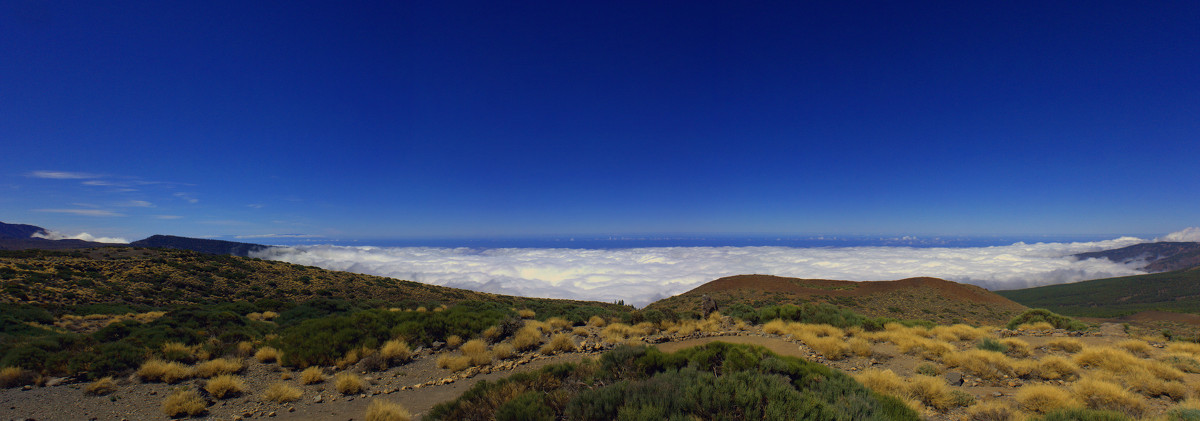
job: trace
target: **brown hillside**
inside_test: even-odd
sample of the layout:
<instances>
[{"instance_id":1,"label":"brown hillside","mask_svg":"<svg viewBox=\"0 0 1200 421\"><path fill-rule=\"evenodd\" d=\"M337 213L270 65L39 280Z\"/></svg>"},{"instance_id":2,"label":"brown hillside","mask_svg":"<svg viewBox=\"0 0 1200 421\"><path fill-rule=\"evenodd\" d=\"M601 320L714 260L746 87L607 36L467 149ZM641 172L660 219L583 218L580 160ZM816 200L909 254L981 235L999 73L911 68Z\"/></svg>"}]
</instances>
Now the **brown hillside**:
<instances>
[{"instance_id":1,"label":"brown hillside","mask_svg":"<svg viewBox=\"0 0 1200 421\"><path fill-rule=\"evenodd\" d=\"M714 280L685 293L656 302L647 307L680 311L694 311L700 307L701 297L708 294L721 306L743 303L756 307L778 304L810 302L824 302L844 307L868 316L901 318L926 319L942 323L964 322L980 324L996 324L1005 322L1026 308L1019 304L980 287L934 278L923 277L889 281L850 281L790 278L767 275L739 275Z\"/></svg>"}]
</instances>

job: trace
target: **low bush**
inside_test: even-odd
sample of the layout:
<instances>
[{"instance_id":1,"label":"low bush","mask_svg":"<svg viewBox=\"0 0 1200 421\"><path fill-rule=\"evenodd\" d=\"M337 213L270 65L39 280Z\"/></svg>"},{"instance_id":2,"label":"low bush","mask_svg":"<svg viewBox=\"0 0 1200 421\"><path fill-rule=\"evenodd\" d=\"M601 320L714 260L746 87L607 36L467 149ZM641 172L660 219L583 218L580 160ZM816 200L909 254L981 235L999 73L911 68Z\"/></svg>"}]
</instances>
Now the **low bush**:
<instances>
[{"instance_id":1,"label":"low bush","mask_svg":"<svg viewBox=\"0 0 1200 421\"><path fill-rule=\"evenodd\" d=\"M1054 313L1045 309L1030 309L1011 319L1007 325L1007 329L1014 329L1023 324L1032 324L1042 322L1047 323L1054 328L1075 331L1087 329L1087 325L1072 318Z\"/></svg>"},{"instance_id":2,"label":"low bush","mask_svg":"<svg viewBox=\"0 0 1200 421\"><path fill-rule=\"evenodd\" d=\"M380 399L374 399L368 407L365 415L366 421L407 421L411 420L412 416L401 404L386 400Z\"/></svg>"},{"instance_id":3,"label":"low bush","mask_svg":"<svg viewBox=\"0 0 1200 421\"><path fill-rule=\"evenodd\" d=\"M513 345L506 343L500 343L492 346L492 351L495 358L502 360L512 358L515 353Z\"/></svg>"},{"instance_id":4,"label":"low bush","mask_svg":"<svg viewBox=\"0 0 1200 421\"><path fill-rule=\"evenodd\" d=\"M261 348L254 354L254 358L258 361L264 363L271 363L279 361L281 357L281 353L277 348L266 346Z\"/></svg>"},{"instance_id":5,"label":"low bush","mask_svg":"<svg viewBox=\"0 0 1200 421\"><path fill-rule=\"evenodd\" d=\"M245 390L245 383L239 378L235 376L227 374L222 374L211 379L206 382L204 389L217 399L222 399L239 396Z\"/></svg>"},{"instance_id":6,"label":"low bush","mask_svg":"<svg viewBox=\"0 0 1200 421\"><path fill-rule=\"evenodd\" d=\"M0 370L0 388L8 388L33 384L35 379L34 372L17 367L5 367Z\"/></svg>"},{"instance_id":7,"label":"low bush","mask_svg":"<svg viewBox=\"0 0 1200 421\"><path fill-rule=\"evenodd\" d=\"M1144 400L1117 384L1091 378L1084 378L1074 383L1071 387L1075 397L1089 409L1122 412L1131 417L1138 418L1146 411L1146 405Z\"/></svg>"},{"instance_id":8,"label":"low bush","mask_svg":"<svg viewBox=\"0 0 1200 421\"><path fill-rule=\"evenodd\" d=\"M361 377L352 373L346 372L342 372L335 376L334 385L336 390L343 394L349 395L361 392L365 387L365 383Z\"/></svg>"},{"instance_id":9,"label":"low bush","mask_svg":"<svg viewBox=\"0 0 1200 421\"><path fill-rule=\"evenodd\" d=\"M1009 349L1008 345L995 339L991 338L984 338L976 347L977 349L1001 353L1006 353Z\"/></svg>"},{"instance_id":10,"label":"low bush","mask_svg":"<svg viewBox=\"0 0 1200 421\"><path fill-rule=\"evenodd\" d=\"M412 352L410 347L405 341L399 340L388 340L381 348L379 354L387 363L393 365L406 363L410 361L412 357Z\"/></svg>"},{"instance_id":11,"label":"low bush","mask_svg":"<svg viewBox=\"0 0 1200 421\"><path fill-rule=\"evenodd\" d=\"M1118 412L1097 410L1080 408L1066 408L1052 411L1039 418L1034 419L1033 421L1128 421L1130 419Z\"/></svg>"},{"instance_id":12,"label":"low bush","mask_svg":"<svg viewBox=\"0 0 1200 421\"><path fill-rule=\"evenodd\" d=\"M587 320L586 325L592 327L598 327L598 328L606 326L606 321L603 317L597 316L592 316Z\"/></svg>"},{"instance_id":13,"label":"low bush","mask_svg":"<svg viewBox=\"0 0 1200 421\"><path fill-rule=\"evenodd\" d=\"M487 344L483 340L475 339L468 341L460 347L460 352L469 359L469 364L473 366L478 366L490 364L493 357L491 352L489 352Z\"/></svg>"},{"instance_id":14,"label":"low bush","mask_svg":"<svg viewBox=\"0 0 1200 421\"><path fill-rule=\"evenodd\" d=\"M527 351L539 347L542 342L542 335L540 331L533 327L528 326L520 329L512 337L511 343L514 348L519 351Z\"/></svg>"},{"instance_id":15,"label":"low bush","mask_svg":"<svg viewBox=\"0 0 1200 421\"><path fill-rule=\"evenodd\" d=\"M109 394L116 391L117 387L113 377L109 376L94 381L85 387L85 393L89 395L101 396Z\"/></svg>"},{"instance_id":16,"label":"low bush","mask_svg":"<svg viewBox=\"0 0 1200 421\"><path fill-rule=\"evenodd\" d=\"M447 369L454 372L461 371L471 366L471 358L466 356L443 355L436 361L438 368Z\"/></svg>"},{"instance_id":17,"label":"low bush","mask_svg":"<svg viewBox=\"0 0 1200 421\"><path fill-rule=\"evenodd\" d=\"M197 416L207 412L207 403L195 390L179 390L172 393L165 398L162 404L162 412L169 417L179 417L184 415L191 416Z\"/></svg>"},{"instance_id":18,"label":"low bush","mask_svg":"<svg viewBox=\"0 0 1200 421\"><path fill-rule=\"evenodd\" d=\"M306 385L320 383L325 381L325 376L321 368L316 366L310 366L302 371L300 375L300 383Z\"/></svg>"},{"instance_id":19,"label":"low bush","mask_svg":"<svg viewBox=\"0 0 1200 421\"><path fill-rule=\"evenodd\" d=\"M935 365L927 362L918 365L914 370L914 373L929 376L937 376L941 374L941 369Z\"/></svg>"},{"instance_id":20,"label":"low bush","mask_svg":"<svg viewBox=\"0 0 1200 421\"><path fill-rule=\"evenodd\" d=\"M445 345L447 348L452 350L456 349L463 344L463 340L460 336L456 335L451 335L447 337L446 336Z\"/></svg>"},{"instance_id":21,"label":"low bush","mask_svg":"<svg viewBox=\"0 0 1200 421\"><path fill-rule=\"evenodd\" d=\"M194 366L194 376L201 378L210 378L218 375L239 373L245 368L241 361L229 358L222 358L203 362Z\"/></svg>"},{"instance_id":22,"label":"low bush","mask_svg":"<svg viewBox=\"0 0 1200 421\"><path fill-rule=\"evenodd\" d=\"M137 370L136 374L142 381L149 382L159 382L174 383L192 377L192 372L191 368L178 362L168 362L158 359L153 359L146 362Z\"/></svg>"},{"instance_id":23,"label":"low bush","mask_svg":"<svg viewBox=\"0 0 1200 421\"><path fill-rule=\"evenodd\" d=\"M1020 408L1026 411L1043 414L1060 409L1076 406L1080 403L1075 399L1071 393L1064 389L1058 387L1046 385L1033 385L1023 387L1016 393L1015 398Z\"/></svg>"},{"instance_id":24,"label":"low bush","mask_svg":"<svg viewBox=\"0 0 1200 421\"><path fill-rule=\"evenodd\" d=\"M539 352L546 355L551 355L564 352L573 352L578 350L578 349L570 335L564 334L556 334L541 348Z\"/></svg>"},{"instance_id":25,"label":"low bush","mask_svg":"<svg viewBox=\"0 0 1200 421\"><path fill-rule=\"evenodd\" d=\"M517 311L518 316L523 319L532 319L536 316L536 312L532 310L528 309L521 309Z\"/></svg>"},{"instance_id":26,"label":"low bush","mask_svg":"<svg viewBox=\"0 0 1200 421\"><path fill-rule=\"evenodd\" d=\"M261 396L262 400L270 402L283 403L295 401L299 399L303 393L300 389L282 382L275 382L265 389Z\"/></svg>"}]
</instances>

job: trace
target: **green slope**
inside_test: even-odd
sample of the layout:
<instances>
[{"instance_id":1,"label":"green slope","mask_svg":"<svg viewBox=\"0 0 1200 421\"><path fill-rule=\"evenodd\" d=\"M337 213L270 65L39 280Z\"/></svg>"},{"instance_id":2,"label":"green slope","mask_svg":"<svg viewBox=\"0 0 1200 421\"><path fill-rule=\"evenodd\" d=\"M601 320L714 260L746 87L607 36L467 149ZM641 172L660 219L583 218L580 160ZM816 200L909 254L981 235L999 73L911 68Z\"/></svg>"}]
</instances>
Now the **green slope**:
<instances>
[{"instance_id":1,"label":"green slope","mask_svg":"<svg viewBox=\"0 0 1200 421\"><path fill-rule=\"evenodd\" d=\"M994 292L1000 295L1032 308L1045 308L1063 315L1093 317L1118 317L1148 310L1158 310L1200 314L1200 268L1169 272L1094 280L1024 289Z\"/></svg>"}]
</instances>

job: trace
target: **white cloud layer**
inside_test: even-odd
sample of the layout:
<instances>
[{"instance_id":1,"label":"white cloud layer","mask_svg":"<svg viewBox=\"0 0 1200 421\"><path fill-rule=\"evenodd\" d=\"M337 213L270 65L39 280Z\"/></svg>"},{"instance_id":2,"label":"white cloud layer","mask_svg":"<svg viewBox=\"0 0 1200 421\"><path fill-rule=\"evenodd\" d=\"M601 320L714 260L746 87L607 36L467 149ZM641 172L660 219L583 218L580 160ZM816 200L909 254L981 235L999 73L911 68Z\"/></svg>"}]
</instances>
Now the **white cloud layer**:
<instances>
[{"instance_id":1,"label":"white cloud layer","mask_svg":"<svg viewBox=\"0 0 1200 421\"><path fill-rule=\"evenodd\" d=\"M1142 273L1133 267L1101 259L1076 261L1071 254L1124 247L1147 240L1127 237L1101 242L1016 244L996 247L956 248L861 247L833 248L743 247L678 247L605 250L585 249L488 249L407 247L391 248L320 245L268 249L253 256L342 271L379 275L431 284L513 295L591 300L610 302L619 299L637 306L686 291L711 280L736 274L765 274L804 278L870 281L929 276L978 285L994 290L1019 288Z\"/></svg>"},{"instance_id":2,"label":"white cloud layer","mask_svg":"<svg viewBox=\"0 0 1200 421\"><path fill-rule=\"evenodd\" d=\"M1200 242L1200 227L1189 227L1180 231L1174 232L1158 239L1158 241L1185 242Z\"/></svg>"},{"instance_id":3,"label":"white cloud layer","mask_svg":"<svg viewBox=\"0 0 1200 421\"><path fill-rule=\"evenodd\" d=\"M109 243L130 243L126 239L114 237L96 237L91 235L86 232L74 235L69 235L54 231L48 231L48 234L39 233L35 233L30 237L53 240L74 239L92 242Z\"/></svg>"}]
</instances>

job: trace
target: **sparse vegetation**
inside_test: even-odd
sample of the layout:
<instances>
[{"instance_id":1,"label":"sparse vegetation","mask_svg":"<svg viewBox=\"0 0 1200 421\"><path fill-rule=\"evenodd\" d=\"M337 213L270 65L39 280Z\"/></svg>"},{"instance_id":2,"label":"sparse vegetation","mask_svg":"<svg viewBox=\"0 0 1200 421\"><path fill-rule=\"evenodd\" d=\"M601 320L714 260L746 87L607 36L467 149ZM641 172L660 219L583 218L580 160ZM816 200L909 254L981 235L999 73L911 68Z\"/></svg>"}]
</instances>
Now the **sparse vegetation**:
<instances>
[{"instance_id":1,"label":"sparse vegetation","mask_svg":"<svg viewBox=\"0 0 1200 421\"><path fill-rule=\"evenodd\" d=\"M254 355L254 358L258 361L264 363L270 363L278 361L280 359L281 355L280 351L270 346L260 348Z\"/></svg>"},{"instance_id":2,"label":"sparse vegetation","mask_svg":"<svg viewBox=\"0 0 1200 421\"><path fill-rule=\"evenodd\" d=\"M365 417L367 421L410 421L411 415L403 406L398 403L381 399L374 399L368 407Z\"/></svg>"},{"instance_id":3,"label":"sparse vegetation","mask_svg":"<svg viewBox=\"0 0 1200 421\"><path fill-rule=\"evenodd\" d=\"M347 372L343 372L335 375L334 385L336 390L343 394L353 394L361 392L365 388L365 383L361 377L352 373Z\"/></svg>"},{"instance_id":4,"label":"sparse vegetation","mask_svg":"<svg viewBox=\"0 0 1200 421\"><path fill-rule=\"evenodd\" d=\"M162 409L163 413L170 417L177 417L185 415L191 416L195 416L203 414L207 412L207 404L196 391L188 389L189 390L179 390L172 393L165 398L162 404Z\"/></svg>"},{"instance_id":5,"label":"sparse vegetation","mask_svg":"<svg viewBox=\"0 0 1200 421\"><path fill-rule=\"evenodd\" d=\"M283 382L275 382L266 388L261 396L262 400L270 402L282 403L291 402L299 399L303 393L300 389Z\"/></svg>"},{"instance_id":6,"label":"sparse vegetation","mask_svg":"<svg viewBox=\"0 0 1200 421\"><path fill-rule=\"evenodd\" d=\"M570 335L564 334L555 334L540 350L541 354L551 355L564 352L572 352L578 349Z\"/></svg>"},{"instance_id":7,"label":"sparse vegetation","mask_svg":"<svg viewBox=\"0 0 1200 421\"><path fill-rule=\"evenodd\" d=\"M204 378L209 378L220 375L227 374L233 374L241 372L244 368L243 363L238 360L227 358L222 358L206 361L198 364L194 366L194 372L195 377Z\"/></svg>"},{"instance_id":8,"label":"sparse vegetation","mask_svg":"<svg viewBox=\"0 0 1200 421\"><path fill-rule=\"evenodd\" d=\"M300 375L300 380L301 384L316 384L325 381L325 376L320 367L315 366L311 366L302 371Z\"/></svg>"},{"instance_id":9,"label":"sparse vegetation","mask_svg":"<svg viewBox=\"0 0 1200 421\"><path fill-rule=\"evenodd\" d=\"M158 359L153 359L146 362L138 369L136 374L142 381L149 382L159 382L174 383L192 377L192 372L191 368L178 362L168 362Z\"/></svg>"},{"instance_id":10,"label":"sparse vegetation","mask_svg":"<svg viewBox=\"0 0 1200 421\"><path fill-rule=\"evenodd\" d=\"M100 396L107 395L116 391L117 387L116 383L110 375L109 377L100 378L90 383L85 389L85 393L89 395Z\"/></svg>"},{"instance_id":11,"label":"sparse vegetation","mask_svg":"<svg viewBox=\"0 0 1200 421\"><path fill-rule=\"evenodd\" d=\"M1087 329L1087 325L1072 318L1060 315L1045 309L1031 309L1024 312L1010 320L1007 326L1010 329L1016 329L1022 324L1047 323L1051 328L1058 329L1064 329L1074 331Z\"/></svg>"},{"instance_id":12,"label":"sparse vegetation","mask_svg":"<svg viewBox=\"0 0 1200 421\"><path fill-rule=\"evenodd\" d=\"M235 376L227 374L221 374L207 381L204 388L209 394L218 399L222 399L239 396L245 389L245 383L239 378Z\"/></svg>"},{"instance_id":13,"label":"sparse vegetation","mask_svg":"<svg viewBox=\"0 0 1200 421\"><path fill-rule=\"evenodd\" d=\"M1056 410L1076 406L1080 403L1068 391L1058 387L1046 385L1033 385L1024 387L1018 391L1015 397L1019 407L1023 410L1036 413L1043 414Z\"/></svg>"}]
</instances>

